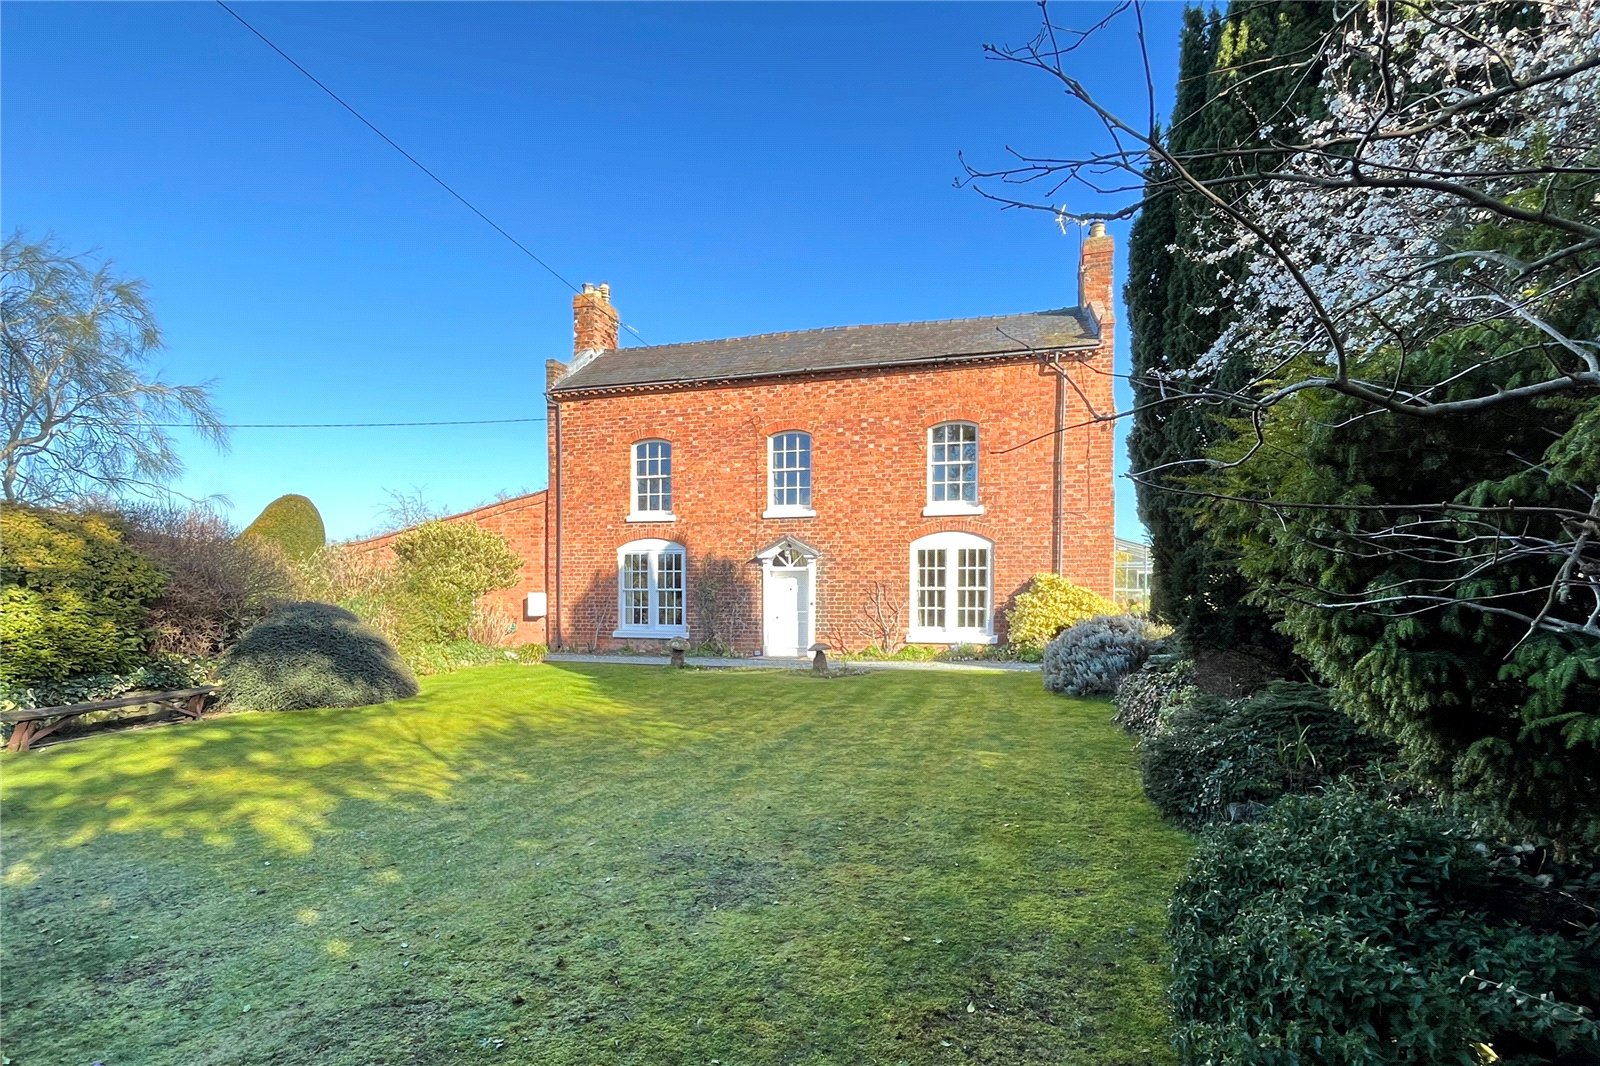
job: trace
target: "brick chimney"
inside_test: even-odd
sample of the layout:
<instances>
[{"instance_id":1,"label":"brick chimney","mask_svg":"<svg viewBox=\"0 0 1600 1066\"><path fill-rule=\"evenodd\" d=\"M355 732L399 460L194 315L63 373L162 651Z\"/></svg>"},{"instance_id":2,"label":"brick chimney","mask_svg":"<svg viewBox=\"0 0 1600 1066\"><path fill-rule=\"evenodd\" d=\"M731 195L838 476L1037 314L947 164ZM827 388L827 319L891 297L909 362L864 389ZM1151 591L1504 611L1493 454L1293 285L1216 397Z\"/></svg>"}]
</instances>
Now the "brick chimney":
<instances>
[{"instance_id":1,"label":"brick chimney","mask_svg":"<svg viewBox=\"0 0 1600 1066\"><path fill-rule=\"evenodd\" d=\"M1082 242L1079 272L1079 306L1090 309L1103 329L1114 323L1113 276L1113 258L1114 240L1106 233L1104 221L1090 222L1089 232Z\"/></svg>"},{"instance_id":2,"label":"brick chimney","mask_svg":"<svg viewBox=\"0 0 1600 1066\"><path fill-rule=\"evenodd\" d=\"M575 362L585 356L591 357L601 352L617 349L619 337L619 316L611 304L608 284L594 285L586 283L573 299L574 325L574 354Z\"/></svg>"}]
</instances>

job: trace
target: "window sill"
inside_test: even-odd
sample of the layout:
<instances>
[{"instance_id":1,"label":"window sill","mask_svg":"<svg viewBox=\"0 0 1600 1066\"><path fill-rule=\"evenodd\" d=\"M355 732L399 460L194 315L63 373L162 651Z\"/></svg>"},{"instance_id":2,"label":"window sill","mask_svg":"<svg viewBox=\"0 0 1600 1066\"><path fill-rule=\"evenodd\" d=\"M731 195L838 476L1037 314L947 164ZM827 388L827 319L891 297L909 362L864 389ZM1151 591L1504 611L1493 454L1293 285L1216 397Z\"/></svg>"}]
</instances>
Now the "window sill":
<instances>
[{"instance_id":1,"label":"window sill","mask_svg":"<svg viewBox=\"0 0 1600 1066\"><path fill-rule=\"evenodd\" d=\"M672 523L677 521L676 514L669 512L633 512L624 517L627 523Z\"/></svg>"},{"instance_id":2,"label":"window sill","mask_svg":"<svg viewBox=\"0 0 1600 1066\"><path fill-rule=\"evenodd\" d=\"M687 637L687 626L647 627L620 627L612 631L611 636L615 638L629 638L670 639L676 637Z\"/></svg>"},{"instance_id":3,"label":"window sill","mask_svg":"<svg viewBox=\"0 0 1600 1066\"><path fill-rule=\"evenodd\" d=\"M930 503L921 511L924 517L951 516L980 516L986 514L986 507L981 504L975 504L957 501L940 502Z\"/></svg>"},{"instance_id":4,"label":"window sill","mask_svg":"<svg viewBox=\"0 0 1600 1066\"><path fill-rule=\"evenodd\" d=\"M816 517L817 512L811 507L769 507L763 511L761 518L766 519L811 518Z\"/></svg>"},{"instance_id":5,"label":"window sill","mask_svg":"<svg viewBox=\"0 0 1600 1066\"><path fill-rule=\"evenodd\" d=\"M976 630L946 630L919 628L912 628L907 632L906 642L910 644L930 644L953 645L967 644L976 645L993 645L997 643L997 638L994 634Z\"/></svg>"}]
</instances>

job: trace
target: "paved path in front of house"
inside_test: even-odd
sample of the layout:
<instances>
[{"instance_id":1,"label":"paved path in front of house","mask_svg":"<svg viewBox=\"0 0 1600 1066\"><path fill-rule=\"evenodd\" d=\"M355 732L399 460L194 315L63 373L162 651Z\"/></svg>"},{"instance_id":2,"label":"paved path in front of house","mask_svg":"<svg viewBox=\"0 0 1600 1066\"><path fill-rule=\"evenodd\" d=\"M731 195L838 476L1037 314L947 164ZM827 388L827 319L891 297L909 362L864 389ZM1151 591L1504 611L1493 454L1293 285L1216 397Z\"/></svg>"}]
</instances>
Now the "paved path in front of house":
<instances>
[{"instance_id":1,"label":"paved path in front of house","mask_svg":"<svg viewBox=\"0 0 1600 1066\"><path fill-rule=\"evenodd\" d=\"M873 661L831 659L830 666L834 668L858 668L866 670L904 670L968 672L975 671L1037 672L1041 669L1038 663L975 661L942 662L938 661L905 661L901 660ZM685 662L690 666L708 668L773 669L793 670L808 669L812 666L809 658L750 657L746 658L689 656ZM665 656L596 654L553 652L546 656L545 661L554 662L666 666L668 662Z\"/></svg>"}]
</instances>

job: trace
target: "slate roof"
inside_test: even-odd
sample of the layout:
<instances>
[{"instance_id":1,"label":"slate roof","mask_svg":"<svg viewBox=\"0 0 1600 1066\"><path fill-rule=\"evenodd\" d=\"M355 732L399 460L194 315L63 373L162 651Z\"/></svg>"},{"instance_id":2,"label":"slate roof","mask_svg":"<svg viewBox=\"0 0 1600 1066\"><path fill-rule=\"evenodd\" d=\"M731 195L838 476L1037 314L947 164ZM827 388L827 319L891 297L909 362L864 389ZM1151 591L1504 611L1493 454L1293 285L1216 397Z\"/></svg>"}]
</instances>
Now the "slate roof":
<instances>
[{"instance_id":1,"label":"slate roof","mask_svg":"<svg viewBox=\"0 0 1600 1066\"><path fill-rule=\"evenodd\" d=\"M821 371L922 364L1024 353L1037 350L1093 347L1099 334L1091 316L1076 307L1049 311L937 321L839 327L606 351L562 378L553 391L560 393L577 390L721 381L798 374Z\"/></svg>"}]
</instances>

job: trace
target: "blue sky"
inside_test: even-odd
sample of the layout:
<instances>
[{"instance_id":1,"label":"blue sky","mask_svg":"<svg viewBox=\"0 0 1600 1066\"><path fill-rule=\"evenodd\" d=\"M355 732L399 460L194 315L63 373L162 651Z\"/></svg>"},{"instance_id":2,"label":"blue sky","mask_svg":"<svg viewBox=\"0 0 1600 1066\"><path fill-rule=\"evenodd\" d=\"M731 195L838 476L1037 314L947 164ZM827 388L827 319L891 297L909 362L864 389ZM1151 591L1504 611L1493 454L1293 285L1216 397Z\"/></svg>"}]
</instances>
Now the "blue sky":
<instances>
[{"instance_id":1,"label":"blue sky","mask_svg":"<svg viewBox=\"0 0 1600 1066\"><path fill-rule=\"evenodd\" d=\"M624 319L653 344L844 324L1007 313L1074 304L1077 242L1044 214L1005 211L954 184L959 150L978 163L1000 163L1005 147L1059 154L1103 137L1045 76L985 59L981 45L1023 43L1038 29L1033 3L854 5L240 4L240 14L574 283L608 281ZM111 256L122 271L145 278L168 341L160 372L171 381L212 380L227 422L347 422L542 417L543 361L571 355L570 290L508 244L213 4L11 4L3 5L0 222ZM392 491L417 492L449 511L546 483L543 425L444 428L235 431L226 454L182 436L186 494L226 496L241 524L279 493L302 492L317 502L335 538L371 530ZM1144 114L1144 83L1129 19L1078 58L1074 71L1131 114ZM1181 7L1165 3L1146 11L1158 100L1170 101ZM1055 6L1056 22L1088 26L1111 6L1086 3ZM1118 479L1118 531L1139 533L1130 485ZM1104 203L1080 190L1068 207L1092 211ZM1114 225L1121 285L1127 227ZM1117 338L1120 369L1127 369L1126 330Z\"/></svg>"}]
</instances>

